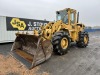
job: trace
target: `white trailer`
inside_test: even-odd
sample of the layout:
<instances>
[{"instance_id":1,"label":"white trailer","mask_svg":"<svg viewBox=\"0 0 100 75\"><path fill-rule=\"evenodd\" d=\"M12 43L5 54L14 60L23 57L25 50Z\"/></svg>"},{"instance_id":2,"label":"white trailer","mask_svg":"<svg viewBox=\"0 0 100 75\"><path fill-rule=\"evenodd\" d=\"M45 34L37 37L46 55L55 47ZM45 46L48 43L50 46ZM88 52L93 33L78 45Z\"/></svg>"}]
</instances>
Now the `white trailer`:
<instances>
[{"instance_id":1,"label":"white trailer","mask_svg":"<svg viewBox=\"0 0 100 75\"><path fill-rule=\"evenodd\" d=\"M13 42L14 42L15 38L16 38L15 33L19 32L17 31L23 32L24 30L24 33L29 32L27 33L32 33L34 29L35 27L35 29L39 29L40 25L44 25L50 21L38 20L32 19L18 18L14 17L0 16L0 43Z\"/></svg>"}]
</instances>

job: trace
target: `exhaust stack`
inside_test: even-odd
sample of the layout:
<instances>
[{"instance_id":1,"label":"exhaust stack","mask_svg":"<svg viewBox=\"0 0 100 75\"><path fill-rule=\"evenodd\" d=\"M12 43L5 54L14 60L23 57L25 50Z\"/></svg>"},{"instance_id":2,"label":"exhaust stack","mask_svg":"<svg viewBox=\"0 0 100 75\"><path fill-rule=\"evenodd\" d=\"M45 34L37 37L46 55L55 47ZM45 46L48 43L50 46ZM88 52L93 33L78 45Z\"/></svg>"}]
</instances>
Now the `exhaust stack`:
<instances>
[{"instance_id":1,"label":"exhaust stack","mask_svg":"<svg viewBox=\"0 0 100 75\"><path fill-rule=\"evenodd\" d=\"M77 14L77 24L79 21L79 11Z\"/></svg>"}]
</instances>

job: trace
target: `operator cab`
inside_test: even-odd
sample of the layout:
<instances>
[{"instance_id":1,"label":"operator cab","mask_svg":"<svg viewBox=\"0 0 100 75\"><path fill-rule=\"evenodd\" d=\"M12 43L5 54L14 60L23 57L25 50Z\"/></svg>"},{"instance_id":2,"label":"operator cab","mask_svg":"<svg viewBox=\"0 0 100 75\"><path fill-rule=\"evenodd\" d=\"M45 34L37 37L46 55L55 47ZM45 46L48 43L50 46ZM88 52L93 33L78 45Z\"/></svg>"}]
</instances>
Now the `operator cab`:
<instances>
[{"instance_id":1,"label":"operator cab","mask_svg":"<svg viewBox=\"0 0 100 75\"><path fill-rule=\"evenodd\" d=\"M63 10L61 10L56 12L56 17L57 21L60 20L64 21L63 22L63 23L68 24L75 24L76 22L76 10L70 9L71 8L67 8Z\"/></svg>"},{"instance_id":2,"label":"operator cab","mask_svg":"<svg viewBox=\"0 0 100 75\"><path fill-rule=\"evenodd\" d=\"M61 11L57 11L56 15L57 19L58 20L56 21L61 20L65 23L67 24L68 22L68 12L65 10Z\"/></svg>"}]
</instances>

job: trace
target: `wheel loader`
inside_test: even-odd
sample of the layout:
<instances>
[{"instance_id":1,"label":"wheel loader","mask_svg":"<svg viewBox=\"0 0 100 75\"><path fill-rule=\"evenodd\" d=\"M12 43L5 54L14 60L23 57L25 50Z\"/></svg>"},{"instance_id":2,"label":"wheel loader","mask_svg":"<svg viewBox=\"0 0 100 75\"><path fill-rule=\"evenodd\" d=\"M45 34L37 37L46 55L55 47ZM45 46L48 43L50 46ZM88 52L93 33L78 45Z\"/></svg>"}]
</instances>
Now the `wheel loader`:
<instances>
[{"instance_id":1,"label":"wheel loader","mask_svg":"<svg viewBox=\"0 0 100 75\"><path fill-rule=\"evenodd\" d=\"M78 22L79 18L79 12L76 11L76 10L69 8L65 8L67 9L61 10L56 12L56 18L57 18L56 22L50 22L47 24L43 26L42 25L40 30L33 30L34 34L30 34L26 33L27 34L20 33L16 33L16 38L11 50L11 55L18 59L19 60L24 62L25 63L27 62L29 68L31 69L37 65L47 60L51 57L53 51L55 54L62 55L63 55L67 53L70 47L72 42L75 42L77 47L84 48L88 46L89 41L89 37L88 33L84 31L85 25L81 23Z\"/></svg>"}]
</instances>

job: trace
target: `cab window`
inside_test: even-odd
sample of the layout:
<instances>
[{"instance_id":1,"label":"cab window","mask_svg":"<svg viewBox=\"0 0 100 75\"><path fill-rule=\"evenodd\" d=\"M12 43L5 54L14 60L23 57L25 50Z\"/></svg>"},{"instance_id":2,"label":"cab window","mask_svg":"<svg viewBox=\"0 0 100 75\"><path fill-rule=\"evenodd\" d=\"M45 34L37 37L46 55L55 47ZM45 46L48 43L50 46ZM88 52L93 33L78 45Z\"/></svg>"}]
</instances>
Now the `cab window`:
<instances>
[{"instance_id":1,"label":"cab window","mask_svg":"<svg viewBox=\"0 0 100 75\"><path fill-rule=\"evenodd\" d=\"M74 13L71 13L71 24L74 24L75 22L75 18L74 15L75 17Z\"/></svg>"}]
</instances>

